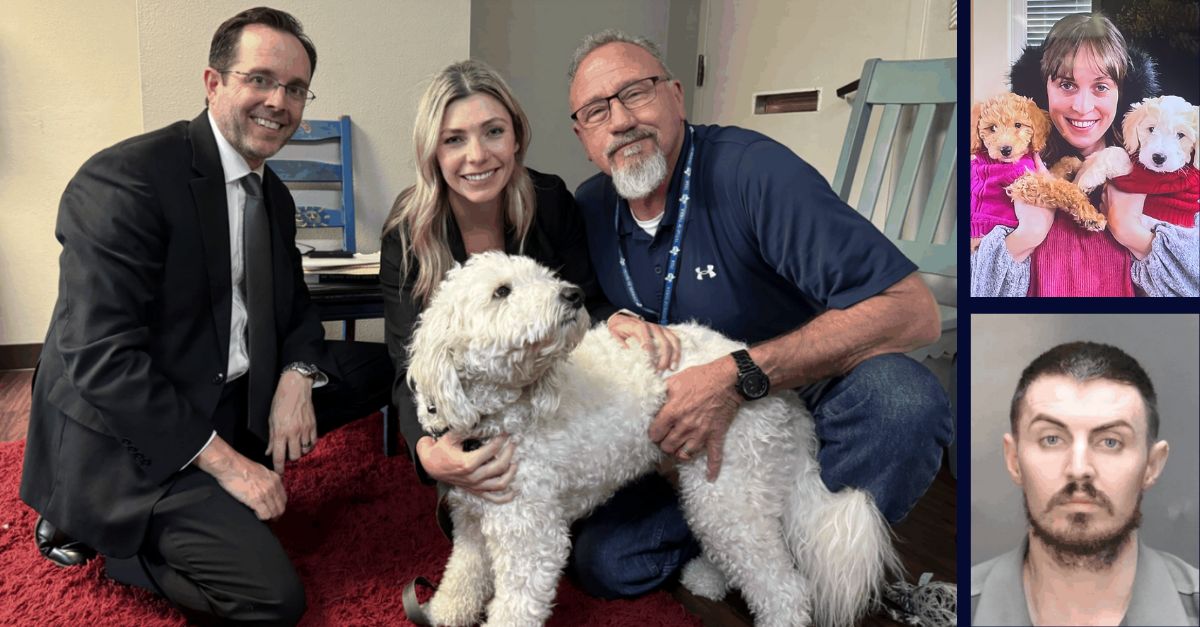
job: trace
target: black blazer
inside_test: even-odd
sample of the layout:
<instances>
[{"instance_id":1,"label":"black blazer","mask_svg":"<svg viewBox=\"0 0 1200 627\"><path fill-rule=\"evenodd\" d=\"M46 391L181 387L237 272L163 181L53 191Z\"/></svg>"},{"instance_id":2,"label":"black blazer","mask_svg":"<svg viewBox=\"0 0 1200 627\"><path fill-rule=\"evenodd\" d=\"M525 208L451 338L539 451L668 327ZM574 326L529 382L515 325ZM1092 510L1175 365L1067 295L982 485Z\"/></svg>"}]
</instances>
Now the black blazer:
<instances>
[{"instance_id":1,"label":"black blazer","mask_svg":"<svg viewBox=\"0 0 1200 627\"><path fill-rule=\"evenodd\" d=\"M603 320L617 310L605 298L592 270L582 218L573 196L559 177L526 168L532 179L536 195L534 221L526 238L523 254L558 272L562 278L584 289L586 306L593 320ZM414 300L412 289L417 273L415 262L402 284L403 252L399 235L394 231L385 235L382 242L380 278L384 294L386 343L396 372L392 396L393 404L398 410L400 428L422 481L432 484L432 479L424 471L415 452L416 443L424 434L417 418L416 411L406 380L407 368L407 347L420 308ZM465 263L467 256L459 229L452 215L447 214L447 231L451 253L456 261ZM511 230L505 233L505 253L518 254L518 244Z\"/></svg>"},{"instance_id":2,"label":"black blazer","mask_svg":"<svg viewBox=\"0 0 1200 627\"><path fill-rule=\"evenodd\" d=\"M202 448L215 427L210 421L222 391L227 368L231 309L230 241L223 169L207 114L124 141L90 158L68 184L60 203L55 237L61 242L59 293L35 377L21 494L23 500L71 536L112 557L134 555L142 541L150 511L186 463ZM263 183L271 228L274 307L279 354L252 360L251 369L268 369L276 378L282 365L296 361L314 362L333 377L339 376L323 347L323 330L305 287L295 240L294 203L285 185L267 168ZM252 394L250 420L267 421L272 393L265 391Z\"/></svg>"}]
</instances>

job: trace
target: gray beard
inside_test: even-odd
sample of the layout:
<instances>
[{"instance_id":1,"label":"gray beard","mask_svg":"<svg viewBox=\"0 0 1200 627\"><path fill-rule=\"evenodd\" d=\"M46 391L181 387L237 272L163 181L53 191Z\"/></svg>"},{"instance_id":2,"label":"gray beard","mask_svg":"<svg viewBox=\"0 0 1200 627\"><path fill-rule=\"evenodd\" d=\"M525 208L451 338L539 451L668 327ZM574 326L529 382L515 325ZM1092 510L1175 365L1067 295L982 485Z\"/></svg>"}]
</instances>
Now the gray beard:
<instances>
[{"instance_id":1,"label":"gray beard","mask_svg":"<svg viewBox=\"0 0 1200 627\"><path fill-rule=\"evenodd\" d=\"M623 168L614 168L612 172L612 180L619 195L627 200L638 200L648 196L661 185L667 175L667 167L665 157L660 149L655 148L652 154L641 159L634 160ZM641 151L638 146L634 151Z\"/></svg>"},{"instance_id":2,"label":"gray beard","mask_svg":"<svg viewBox=\"0 0 1200 627\"><path fill-rule=\"evenodd\" d=\"M1067 568L1098 572L1110 569L1129 542L1134 531L1141 525L1141 495L1138 496L1138 502L1132 515L1120 528L1106 535L1087 538L1081 538L1063 534L1042 526L1029 512L1028 503L1023 500L1026 516L1035 538L1039 540L1048 548L1053 559L1060 565ZM1075 514L1071 521L1073 529L1084 530L1089 522L1087 514Z\"/></svg>"}]
</instances>

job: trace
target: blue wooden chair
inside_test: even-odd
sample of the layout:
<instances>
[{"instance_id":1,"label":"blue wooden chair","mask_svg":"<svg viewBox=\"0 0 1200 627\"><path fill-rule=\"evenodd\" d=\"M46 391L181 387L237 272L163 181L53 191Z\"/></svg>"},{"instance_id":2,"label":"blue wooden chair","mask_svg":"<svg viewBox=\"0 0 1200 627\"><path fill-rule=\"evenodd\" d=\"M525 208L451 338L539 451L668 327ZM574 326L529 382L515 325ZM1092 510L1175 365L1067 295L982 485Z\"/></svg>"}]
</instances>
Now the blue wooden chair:
<instances>
[{"instance_id":1,"label":"blue wooden chair","mask_svg":"<svg viewBox=\"0 0 1200 627\"><path fill-rule=\"evenodd\" d=\"M329 143L336 143L339 162L331 162L308 159L274 159L267 161L271 168L292 189L334 189L340 192L340 206L297 205L296 223L298 228L341 228L342 236L341 250L352 253L356 252L355 211L351 141L351 121L349 116L342 116L337 120L303 120L288 145L305 146Z\"/></svg>"},{"instance_id":2,"label":"blue wooden chair","mask_svg":"<svg viewBox=\"0 0 1200 627\"><path fill-rule=\"evenodd\" d=\"M956 203L951 195L957 161L957 91L956 58L942 59L899 61L867 60L864 65L833 183L834 191L858 212L874 222L901 251L916 264L937 298L942 321L942 337L930 346L915 351L909 355L930 367L945 385L956 410L957 311L957 270ZM874 109L881 109L870 151L864 155L865 140ZM856 202L850 200L859 164L865 160L867 165ZM951 449L951 468L956 470L955 448Z\"/></svg>"},{"instance_id":3,"label":"blue wooden chair","mask_svg":"<svg viewBox=\"0 0 1200 627\"><path fill-rule=\"evenodd\" d=\"M336 190L341 205L328 206L324 204L297 204L296 228L333 228L341 230L341 250L350 253L357 252L351 132L350 116L342 116L336 120L303 120L282 154L307 157L311 147L327 144L335 144L338 161L332 162L306 158L282 158L268 160L269 167L293 190ZM377 297L358 294L318 294L314 292L313 299L323 320L343 320L343 334L346 340L354 340L354 320L365 317L381 317L382 305ZM390 456L399 452L397 412L388 405L381 409L384 427L384 454Z\"/></svg>"}]
</instances>

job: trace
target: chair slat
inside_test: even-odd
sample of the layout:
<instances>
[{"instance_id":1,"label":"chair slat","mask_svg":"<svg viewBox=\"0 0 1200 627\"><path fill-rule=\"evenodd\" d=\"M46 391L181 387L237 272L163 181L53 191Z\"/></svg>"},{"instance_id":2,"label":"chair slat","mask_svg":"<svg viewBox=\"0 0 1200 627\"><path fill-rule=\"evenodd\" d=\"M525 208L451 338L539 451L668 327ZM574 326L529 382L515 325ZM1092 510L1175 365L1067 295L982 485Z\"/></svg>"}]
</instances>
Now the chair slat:
<instances>
[{"instance_id":1,"label":"chair slat","mask_svg":"<svg viewBox=\"0 0 1200 627\"><path fill-rule=\"evenodd\" d=\"M341 182L343 169L340 164L307 160L280 160L270 160L270 166L283 182Z\"/></svg>"},{"instance_id":2,"label":"chair slat","mask_svg":"<svg viewBox=\"0 0 1200 627\"><path fill-rule=\"evenodd\" d=\"M865 97L870 104L884 103L907 104L940 103L957 103L957 60L953 58L907 61L888 61L884 67L886 74L881 74L876 70L877 78L868 84L860 79L860 86L865 86Z\"/></svg>"},{"instance_id":3,"label":"chair slat","mask_svg":"<svg viewBox=\"0 0 1200 627\"><path fill-rule=\"evenodd\" d=\"M922 211L923 220L916 241L933 242L936 228L946 207L949 190L957 165L957 104L952 109L948 127L934 171L929 193ZM951 203L952 219L956 222L955 203ZM949 240L952 244L956 238L952 236Z\"/></svg>"},{"instance_id":4,"label":"chair slat","mask_svg":"<svg viewBox=\"0 0 1200 627\"><path fill-rule=\"evenodd\" d=\"M340 228L346 225L344 210L318 206L299 206L296 210L296 224L298 228Z\"/></svg>"},{"instance_id":5,"label":"chair slat","mask_svg":"<svg viewBox=\"0 0 1200 627\"><path fill-rule=\"evenodd\" d=\"M909 139L907 149L904 153L901 169L888 209L884 232L889 238L898 239L901 235L901 229L910 205L918 171L929 137L933 119L937 104L926 103L919 106L914 124ZM921 214L921 221L927 220L926 214Z\"/></svg>"},{"instance_id":6,"label":"chair slat","mask_svg":"<svg viewBox=\"0 0 1200 627\"><path fill-rule=\"evenodd\" d=\"M874 210L878 198L898 123L901 106L894 104L884 105L884 110L878 127L878 131L873 145L860 197L858 211L870 220L873 216Z\"/></svg>"},{"instance_id":7,"label":"chair slat","mask_svg":"<svg viewBox=\"0 0 1200 627\"><path fill-rule=\"evenodd\" d=\"M858 164L858 158L860 154L870 117L870 108L866 103L866 99L858 94L854 101L850 120L839 158L833 185L835 193L845 202L849 202L849 196ZM860 86L869 83L875 67L880 59L868 59L864 65Z\"/></svg>"},{"instance_id":8,"label":"chair slat","mask_svg":"<svg viewBox=\"0 0 1200 627\"><path fill-rule=\"evenodd\" d=\"M343 129L340 120L306 120L301 123L289 142L313 142L339 138L348 135ZM342 119L349 120L344 115Z\"/></svg>"}]
</instances>

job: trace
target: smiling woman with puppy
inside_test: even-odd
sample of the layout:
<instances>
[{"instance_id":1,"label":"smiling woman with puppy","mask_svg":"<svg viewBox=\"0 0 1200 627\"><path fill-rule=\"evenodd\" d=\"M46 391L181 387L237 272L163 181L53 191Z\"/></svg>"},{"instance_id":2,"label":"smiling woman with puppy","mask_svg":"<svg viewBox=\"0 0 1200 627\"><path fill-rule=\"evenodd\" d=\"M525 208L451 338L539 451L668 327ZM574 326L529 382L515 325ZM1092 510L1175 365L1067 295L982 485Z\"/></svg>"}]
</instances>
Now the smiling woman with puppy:
<instances>
[{"instance_id":1,"label":"smiling woman with puppy","mask_svg":"<svg viewBox=\"0 0 1200 627\"><path fill-rule=\"evenodd\" d=\"M592 319L608 319L608 329L619 339L635 338L660 348L658 368L663 369L677 358L678 340L670 331L614 309L603 297L590 265L583 223L572 195L559 177L525 168L524 161L532 136L528 119L501 76L479 61L465 61L449 66L435 77L422 97L414 127L416 183L399 195L384 225L380 275L385 305L385 337L396 372L392 399L399 413L400 427L423 482L440 481L499 502L512 498L506 490L515 470L512 445L503 437L494 439L471 451L452 435L426 434L421 430L406 379L407 348L417 314L433 294L446 271L472 254L490 250L526 255L559 272L561 277L581 287Z\"/></svg>"},{"instance_id":2,"label":"smiling woman with puppy","mask_svg":"<svg viewBox=\"0 0 1200 627\"><path fill-rule=\"evenodd\" d=\"M1125 193L1105 184L1103 191L1092 194L1092 203L1106 213L1110 227L1097 233L1078 227L1065 212L1014 201L1020 221L1016 229L1000 225L984 236L972 258L972 296L1136 296L1134 276L1142 293L1155 294L1163 281L1178 283L1180 268L1168 259L1179 246L1186 237L1162 237L1163 242L1152 251L1138 232L1145 195ZM1068 15L1055 24L1041 47L1028 47L1011 69L1012 92L1033 99L1041 109L1048 110L1052 129L1037 166L1040 172L1066 158L1084 159L1108 146L1122 146L1120 119L1132 104L1158 94L1155 64L1145 53L1127 47L1124 37L1107 18L1098 13Z\"/></svg>"}]
</instances>

